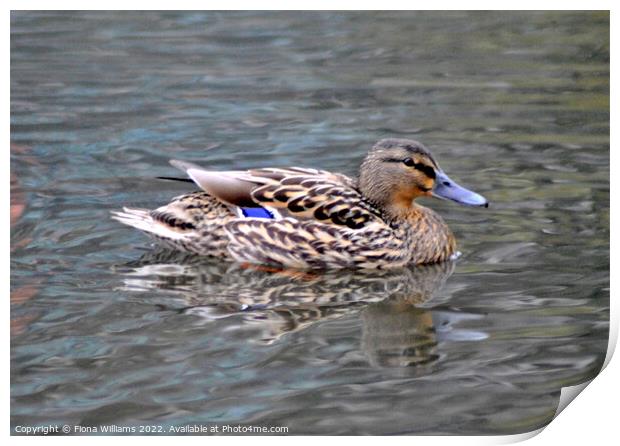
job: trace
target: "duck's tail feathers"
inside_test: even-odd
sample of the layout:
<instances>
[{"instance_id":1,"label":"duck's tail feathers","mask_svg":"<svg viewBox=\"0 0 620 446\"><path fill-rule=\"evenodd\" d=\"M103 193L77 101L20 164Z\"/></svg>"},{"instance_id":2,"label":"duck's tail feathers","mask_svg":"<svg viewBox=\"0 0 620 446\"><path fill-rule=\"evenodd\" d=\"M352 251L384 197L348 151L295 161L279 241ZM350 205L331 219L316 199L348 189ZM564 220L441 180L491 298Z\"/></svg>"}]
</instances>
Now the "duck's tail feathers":
<instances>
[{"instance_id":1,"label":"duck's tail feathers","mask_svg":"<svg viewBox=\"0 0 620 446\"><path fill-rule=\"evenodd\" d=\"M157 179L161 179L165 180L183 182L194 183L194 181L192 179L188 178L168 177L164 176L158 176Z\"/></svg>"},{"instance_id":2,"label":"duck's tail feathers","mask_svg":"<svg viewBox=\"0 0 620 446\"><path fill-rule=\"evenodd\" d=\"M181 240L186 239L187 233L175 229L153 218L150 211L146 209L131 208L123 207L123 211L111 211L112 218L122 223L140 230L148 234L162 239Z\"/></svg>"}]
</instances>

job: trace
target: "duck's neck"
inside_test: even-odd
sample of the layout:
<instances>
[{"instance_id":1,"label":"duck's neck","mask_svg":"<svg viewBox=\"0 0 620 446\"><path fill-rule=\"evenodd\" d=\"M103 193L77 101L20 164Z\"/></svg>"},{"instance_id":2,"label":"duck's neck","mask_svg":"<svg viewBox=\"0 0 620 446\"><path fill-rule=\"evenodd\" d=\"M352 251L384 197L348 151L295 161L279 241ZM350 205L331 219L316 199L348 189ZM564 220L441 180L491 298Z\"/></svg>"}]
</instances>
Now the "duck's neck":
<instances>
[{"instance_id":1,"label":"duck's neck","mask_svg":"<svg viewBox=\"0 0 620 446\"><path fill-rule=\"evenodd\" d=\"M387 221L394 224L403 223L415 224L419 220L424 217L425 213L431 210L427 208L417 204L410 199L404 199L402 200L392 200L389 204L382 206L382 210L385 216Z\"/></svg>"},{"instance_id":2,"label":"duck's neck","mask_svg":"<svg viewBox=\"0 0 620 446\"><path fill-rule=\"evenodd\" d=\"M356 186L366 201L379 211L383 218L406 244L405 251L410 255L409 262L416 264L431 263L447 260L456 252L456 241L451 231L441 217L432 210L423 206L416 204L410 188L404 188L401 193L384 187L385 182L379 182L374 178L375 182L370 185L358 179Z\"/></svg>"},{"instance_id":3,"label":"duck's neck","mask_svg":"<svg viewBox=\"0 0 620 446\"><path fill-rule=\"evenodd\" d=\"M370 204L382 215L383 219L392 225L416 219L420 209L427 209L418 205L413 202L414 196L409 193L394 193L393 191L385 190L378 186L373 188L369 191L365 191L361 189L358 182L357 187L366 202Z\"/></svg>"},{"instance_id":4,"label":"duck's neck","mask_svg":"<svg viewBox=\"0 0 620 446\"><path fill-rule=\"evenodd\" d=\"M452 232L440 216L431 209L412 202L407 206L394 206L385 208L385 212L392 227L398 232L402 232L402 236L410 245L408 249L411 254L411 262L416 264L423 263L432 263L449 259L456 252L456 242Z\"/></svg>"}]
</instances>

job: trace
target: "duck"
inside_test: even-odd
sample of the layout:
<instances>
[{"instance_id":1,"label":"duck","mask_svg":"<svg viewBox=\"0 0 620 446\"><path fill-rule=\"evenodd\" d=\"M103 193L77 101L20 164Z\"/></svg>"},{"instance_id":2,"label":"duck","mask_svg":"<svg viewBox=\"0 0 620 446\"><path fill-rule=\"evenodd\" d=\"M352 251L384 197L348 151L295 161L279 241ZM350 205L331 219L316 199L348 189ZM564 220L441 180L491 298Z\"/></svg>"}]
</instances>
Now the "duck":
<instances>
[{"instance_id":1,"label":"duck","mask_svg":"<svg viewBox=\"0 0 620 446\"><path fill-rule=\"evenodd\" d=\"M345 174L303 167L268 168L228 171L207 170L193 163L177 160L170 160L171 165L187 174L184 178L159 177L196 183L200 190L173 198L171 202L154 210L124 207L122 211L112 211L112 218L144 232L166 248L183 252L246 263L298 269L324 269L341 268L380 269L445 262L459 255L453 233L438 213L416 202L420 197L433 197L451 201L467 206L488 207L489 203L483 196L461 186L447 176L428 149L422 143L409 139L386 138L374 144L361 163L358 177L350 177Z\"/></svg>"}]
</instances>

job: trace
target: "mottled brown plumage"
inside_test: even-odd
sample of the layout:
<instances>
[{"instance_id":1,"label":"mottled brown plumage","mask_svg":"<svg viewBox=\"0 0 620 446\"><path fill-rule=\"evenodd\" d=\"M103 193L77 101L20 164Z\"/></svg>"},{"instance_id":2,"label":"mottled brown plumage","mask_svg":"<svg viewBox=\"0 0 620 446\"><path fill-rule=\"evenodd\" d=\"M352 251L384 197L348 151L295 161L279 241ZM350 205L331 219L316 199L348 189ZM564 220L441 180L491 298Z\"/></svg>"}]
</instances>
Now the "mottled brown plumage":
<instances>
[{"instance_id":1,"label":"mottled brown plumage","mask_svg":"<svg viewBox=\"0 0 620 446\"><path fill-rule=\"evenodd\" d=\"M446 176L426 148L415 141L400 139L387 139L377 143L362 162L358 179L320 170L300 168L269 168L222 172L207 171L190 163L172 161L173 165L183 170L204 190L179 197L169 204L154 211L127 208L115 214L114 218L149 233L168 247L204 255L233 258L238 261L301 268L380 268L439 262L454 256L456 247L454 236L441 217L433 211L414 202L419 196L437 196L470 205L486 205L484 198L457 185ZM241 215L239 209L247 206L268 209L276 218L249 218Z\"/></svg>"}]
</instances>

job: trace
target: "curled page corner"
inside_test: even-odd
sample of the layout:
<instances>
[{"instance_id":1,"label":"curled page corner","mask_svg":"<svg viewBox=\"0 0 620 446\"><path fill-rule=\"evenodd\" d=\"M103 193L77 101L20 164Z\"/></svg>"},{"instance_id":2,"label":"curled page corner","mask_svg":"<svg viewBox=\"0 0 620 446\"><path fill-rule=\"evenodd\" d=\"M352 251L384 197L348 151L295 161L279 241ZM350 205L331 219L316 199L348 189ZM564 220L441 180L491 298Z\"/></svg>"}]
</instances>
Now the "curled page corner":
<instances>
[{"instance_id":1,"label":"curled page corner","mask_svg":"<svg viewBox=\"0 0 620 446\"><path fill-rule=\"evenodd\" d=\"M530 439L536 436L544 430L546 427L546 425L535 430L519 434L510 435L498 437L495 437L498 441L495 442L495 444L513 444L522 442Z\"/></svg>"},{"instance_id":2,"label":"curled page corner","mask_svg":"<svg viewBox=\"0 0 620 446\"><path fill-rule=\"evenodd\" d=\"M560 395L559 403L553 418L555 419L568 405L572 401L592 382L592 379L579 384L572 386L562 387Z\"/></svg>"},{"instance_id":3,"label":"curled page corner","mask_svg":"<svg viewBox=\"0 0 620 446\"><path fill-rule=\"evenodd\" d=\"M614 316L613 311L610 315L610 321L609 334L608 347L604 363L599 373L606 368L612 357L615 351L615 349L618 339L618 318Z\"/></svg>"},{"instance_id":4,"label":"curled page corner","mask_svg":"<svg viewBox=\"0 0 620 446\"><path fill-rule=\"evenodd\" d=\"M554 415L552 421L586 388L592 381L591 379L580 384L561 388L559 402L558 406ZM544 430L550 423L546 424L546 425L532 431L512 435L493 437L493 444L513 444L522 442L536 436Z\"/></svg>"}]
</instances>

